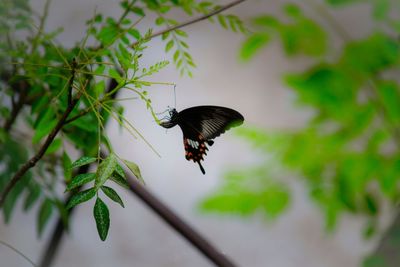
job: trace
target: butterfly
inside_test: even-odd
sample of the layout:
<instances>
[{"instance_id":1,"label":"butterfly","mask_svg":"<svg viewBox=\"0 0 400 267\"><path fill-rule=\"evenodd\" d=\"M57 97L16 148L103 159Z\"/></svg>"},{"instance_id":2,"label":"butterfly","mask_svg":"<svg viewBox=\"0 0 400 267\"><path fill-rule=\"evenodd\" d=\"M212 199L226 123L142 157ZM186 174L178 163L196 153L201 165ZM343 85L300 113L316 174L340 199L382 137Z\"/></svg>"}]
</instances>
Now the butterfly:
<instances>
[{"instance_id":1,"label":"butterfly","mask_svg":"<svg viewBox=\"0 0 400 267\"><path fill-rule=\"evenodd\" d=\"M214 142L212 139L216 138L230 128L238 126L242 124L244 120L243 116L238 112L229 108L217 106L197 106L185 109L179 112L174 108L169 110L169 119L160 123L161 126L165 128L171 128L178 124L183 132L183 140L185 152L185 156L187 160L191 160L198 163L202 173L206 174L201 162L207 154L208 149L207 145L212 146Z\"/></svg>"}]
</instances>

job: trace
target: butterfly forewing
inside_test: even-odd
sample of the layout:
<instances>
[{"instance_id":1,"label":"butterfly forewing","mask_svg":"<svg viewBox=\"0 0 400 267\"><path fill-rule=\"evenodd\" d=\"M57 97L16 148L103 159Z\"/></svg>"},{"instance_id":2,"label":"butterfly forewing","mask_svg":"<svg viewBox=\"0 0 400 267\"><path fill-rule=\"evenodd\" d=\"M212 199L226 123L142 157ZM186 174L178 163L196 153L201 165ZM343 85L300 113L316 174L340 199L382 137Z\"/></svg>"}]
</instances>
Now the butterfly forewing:
<instances>
[{"instance_id":1,"label":"butterfly forewing","mask_svg":"<svg viewBox=\"0 0 400 267\"><path fill-rule=\"evenodd\" d=\"M180 112L179 113L179 119L178 123L186 137L194 139L198 138L199 133L205 141L206 140L212 139L220 135L233 126L236 126L242 124L244 119L242 115L236 111L232 109L223 107L213 106L199 106L186 109Z\"/></svg>"}]
</instances>

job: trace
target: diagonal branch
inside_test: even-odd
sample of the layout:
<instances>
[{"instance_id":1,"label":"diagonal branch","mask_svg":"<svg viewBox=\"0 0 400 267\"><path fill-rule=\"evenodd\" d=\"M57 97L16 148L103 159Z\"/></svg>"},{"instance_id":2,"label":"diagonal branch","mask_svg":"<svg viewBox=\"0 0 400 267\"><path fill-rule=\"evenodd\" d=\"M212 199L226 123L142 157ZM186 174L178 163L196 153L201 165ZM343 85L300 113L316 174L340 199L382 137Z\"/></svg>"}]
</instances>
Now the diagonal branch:
<instances>
[{"instance_id":1,"label":"diagonal branch","mask_svg":"<svg viewBox=\"0 0 400 267\"><path fill-rule=\"evenodd\" d=\"M241 3L247 0L237 0L222 6L219 8L211 12L196 18L187 21L170 28L165 29L155 33L149 36L146 40L149 40L155 37L157 37L164 34L190 25L207 19L224 11ZM140 42L138 41L134 43L130 46L133 48Z\"/></svg>"},{"instance_id":2,"label":"diagonal branch","mask_svg":"<svg viewBox=\"0 0 400 267\"><path fill-rule=\"evenodd\" d=\"M206 257L217 266L222 267L235 267L235 264L215 247L199 233L177 215L161 201L151 193L135 178L127 174L127 181L129 184L129 189L166 222L202 253Z\"/></svg>"}]
</instances>

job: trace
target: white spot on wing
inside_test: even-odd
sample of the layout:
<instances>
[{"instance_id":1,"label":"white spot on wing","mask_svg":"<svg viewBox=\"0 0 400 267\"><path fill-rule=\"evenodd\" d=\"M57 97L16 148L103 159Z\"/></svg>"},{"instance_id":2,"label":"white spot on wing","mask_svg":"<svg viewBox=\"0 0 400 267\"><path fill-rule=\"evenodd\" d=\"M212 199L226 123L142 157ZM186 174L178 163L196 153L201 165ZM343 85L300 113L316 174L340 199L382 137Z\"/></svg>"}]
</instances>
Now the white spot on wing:
<instances>
[{"instance_id":1,"label":"white spot on wing","mask_svg":"<svg viewBox=\"0 0 400 267\"><path fill-rule=\"evenodd\" d=\"M190 139L188 139L188 142L190 146L196 149L198 149L199 145L199 142L198 141L194 141Z\"/></svg>"}]
</instances>

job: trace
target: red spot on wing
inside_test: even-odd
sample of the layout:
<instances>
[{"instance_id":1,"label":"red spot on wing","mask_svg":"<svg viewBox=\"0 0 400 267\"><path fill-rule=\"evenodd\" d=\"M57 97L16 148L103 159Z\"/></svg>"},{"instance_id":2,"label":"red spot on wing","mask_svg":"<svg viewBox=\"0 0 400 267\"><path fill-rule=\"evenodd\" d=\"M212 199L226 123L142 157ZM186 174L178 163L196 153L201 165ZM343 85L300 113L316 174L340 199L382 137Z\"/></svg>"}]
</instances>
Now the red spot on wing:
<instances>
[{"instance_id":1,"label":"red spot on wing","mask_svg":"<svg viewBox=\"0 0 400 267\"><path fill-rule=\"evenodd\" d=\"M194 162L199 162L204 159L204 155L207 155L206 151L208 150L206 143L207 141L202 138L200 138L196 140L189 140L188 138L184 137L185 156L187 160L191 160ZM196 141L198 145L195 146L194 143L196 143ZM199 137L201 137L200 134Z\"/></svg>"}]
</instances>

